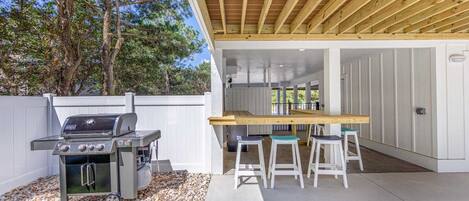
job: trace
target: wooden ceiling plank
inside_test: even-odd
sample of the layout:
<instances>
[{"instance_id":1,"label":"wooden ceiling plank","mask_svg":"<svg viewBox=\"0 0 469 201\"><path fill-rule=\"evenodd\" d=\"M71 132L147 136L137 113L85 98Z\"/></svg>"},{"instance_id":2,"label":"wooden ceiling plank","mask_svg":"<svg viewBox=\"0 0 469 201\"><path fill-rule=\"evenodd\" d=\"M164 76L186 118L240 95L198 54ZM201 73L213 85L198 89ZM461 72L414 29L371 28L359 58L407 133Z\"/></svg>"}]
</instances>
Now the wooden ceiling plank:
<instances>
[{"instance_id":1,"label":"wooden ceiling plank","mask_svg":"<svg viewBox=\"0 0 469 201\"><path fill-rule=\"evenodd\" d=\"M367 4L358 11L341 23L340 22L338 33L341 34L349 30L364 20L378 12L395 1L396 0L373 0Z\"/></svg>"},{"instance_id":2,"label":"wooden ceiling plank","mask_svg":"<svg viewBox=\"0 0 469 201\"><path fill-rule=\"evenodd\" d=\"M450 30L456 30L461 27L466 25L469 24L469 18L464 18L457 22L444 26L435 30L437 31L435 32L439 33L444 32Z\"/></svg>"},{"instance_id":3,"label":"wooden ceiling plank","mask_svg":"<svg viewBox=\"0 0 469 201\"><path fill-rule=\"evenodd\" d=\"M404 20L420 13L428 9L437 4L440 0L422 0L417 3L388 18L377 24L371 27L371 31L372 33L376 33L382 31L391 26Z\"/></svg>"},{"instance_id":4,"label":"wooden ceiling plank","mask_svg":"<svg viewBox=\"0 0 469 201\"><path fill-rule=\"evenodd\" d=\"M243 0L242 7L241 22L240 27L241 25L240 32L242 35L244 31L244 30L246 15L247 4L247 0Z\"/></svg>"},{"instance_id":5,"label":"wooden ceiling plank","mask_svg":"<svg viewBox=\"0 0 469 201\"><path fill-rule=\"evenodd\" d=\"M468 30L469 28L469 24L462 26L458 28L451 30L452 33L462 32Z\"/></svg>"},{"instance_id":6,"label":"wooden ceiling plank","mask_svg":"<svg viewBox=\"0 0 469 201\"><path fill-rule=\"evenodd\" d=\"M260 34L262 32L265 20L270 8L272 1L273 0L264 0L264 3L259 17L258 26L258 34Z\"/></svg>"},{"instance_id":7,"label":"wooden ceiling plank","mask_svg":"<svg viewBox=\"0 0 469 201\"><path fill-rule=\"evenodd\" d=\"M394 33L406 27L411 25L422 21L430 17L441 13L452 9L452 8L462 4L465 1L446 0L434 6L429 9L426 10L417 15L415 15L409 18L391 26L387 29L388 34L389 33Z\"/></svg>"},{"instance_id":8,"label":"wooden ceiling plank","mask_svg":"<svg viewBox=\"0 0 469 201\"><path fill-rule=\"evenodd\" d=\"M466 2L462 4L444 12L437 15L435 15L420 22L413 24L412 25L405 28L404 29L404 33L407 33L418 30L424 27L427 27L431 25L436 23L441 22L452 17L469 10L469 2Z\"/></svg>"},{"instance_id":9,"label":"wooden ceiling plank","mask_svg":"<svg viewBox=\"0 0 469 201\"><path fill-rule=\"evenodd\" d=\"M227 33L226 26L225 8L224 4L224 0L219 0L220 9L220 13L222 22L223 32L225 34Z\"/></svg>"},{"instance_id":10,"label":"wooden ceiling plank","mask_svg":"<svg viewBox=\"0 0 469 201\"><path fill-rule=\"evenodd\" d=\"M364 31L380 22L397 13L420 1L421 0L399 0L394 2L382 10L382 11L375 14L371 16L355 26L356 30L356 33L361 33Z\"/></svg>"},{"instance_id":11,"label":"wooden ceiling plank","mask_svg":"<svg viewBox=\"0 0 469 201\"><path fill-rule=\"evenodd\" d=\"M293 33L297 30L300 26L308 17L317 7L322 0L308 0L301 10L299 12L291 23L290 28L291 28L290 32Z\"/></svg>"},{"instance_id":12,"label":"wooden ceiling plank","mask_svg":"<svg viewBox=\"0 0 469 201\"><path fill-rule=\"evenodd\" d=\"M424 34L420 33L398 34L400 33L392 34L326 34L215 34L215 40L220 41L279 41L302 40L436 40L440 39L449 40L456 40L469 39L469 33L426 33Z\"/></svg>"},{"instance_id":13,"label":"wooden ceiling plank","mask_svg":"<svg viewBox=\"0 0 469 201\"><path fill-rule=\"evenodd\" d=\"M330 0L323 6L319 12L314 15L314 16L310 21L307 26L308 30L308 33L310 33L314 30L320 25L329 17L341 6L347 1L345 0Z\"/></svg>"},{"instance_id":14,"label":"wooden ceiling plank","mask_svg":"<svg viewBox=\"0 0 469 201\"><path fill-rule=\"evenodd\" d=\"M290 14L293 10L293 9L298 2L300 0L288 0L285 4L281 12L277 18L275 24L274 34L277 34L278 32L281 28Z\"/></svg>"},{"instance_id":15,"label":"wooden ceiling plank","mask_svg":"<svg viewBox=\"0 0 469 201\"><path fill-rule=\"evenodd\" d=\"M428 32L442 27L459 21L467 17L469 17L469 10L465 12L464 12L452 17L441 21L425 27L421 28L420 31L422 33Z\"/></svg>"},{"instance_id":16,"label":"wooden ceiling plank","mask_svg":"<svg viewBox=\"0 0 469 201\"><path fill-rule=\"evenodd\" d=\"M356 12L361 8L371 1L372 0L353 0L355 1L351 1L344 6L338 11L336 12L329 18L323 23L323 33L327 33L329 32L339 24L346 19Z\"/></svg>"}]
</instances>

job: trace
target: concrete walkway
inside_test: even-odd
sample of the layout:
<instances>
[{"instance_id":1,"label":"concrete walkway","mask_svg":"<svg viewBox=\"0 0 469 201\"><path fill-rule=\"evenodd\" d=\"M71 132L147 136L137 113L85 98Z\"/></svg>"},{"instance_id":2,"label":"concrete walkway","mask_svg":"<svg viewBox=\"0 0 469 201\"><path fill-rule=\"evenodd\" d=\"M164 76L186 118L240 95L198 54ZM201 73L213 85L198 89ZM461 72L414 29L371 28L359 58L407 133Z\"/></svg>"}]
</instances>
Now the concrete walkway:
<instances>
[{"instance_id":1,"label":"concrete walkway","mask_svg":"<svg viewBox=\"0 0 469 201\"><path fill-rule=\"evenodd\" d=\"M330 176L320 176L318 188L312 188L312 179L305 178L305 188L301 189L298 182L292 176L277 176L275 189L264 189L260 183L259 178L251 178L237 189L233 189L234 182L233 175L227 175L213 176L208 190L207 201L256 201L260 200L271 201L282 201L287 200L300 201L304 200L313 201L444 201L465 201L469 200L469 173L451 173L439 174L428 172L420 173L382 173L348 174L350 189L343 189L341 177L337 180Z\"/></svg>"}]
</instances>

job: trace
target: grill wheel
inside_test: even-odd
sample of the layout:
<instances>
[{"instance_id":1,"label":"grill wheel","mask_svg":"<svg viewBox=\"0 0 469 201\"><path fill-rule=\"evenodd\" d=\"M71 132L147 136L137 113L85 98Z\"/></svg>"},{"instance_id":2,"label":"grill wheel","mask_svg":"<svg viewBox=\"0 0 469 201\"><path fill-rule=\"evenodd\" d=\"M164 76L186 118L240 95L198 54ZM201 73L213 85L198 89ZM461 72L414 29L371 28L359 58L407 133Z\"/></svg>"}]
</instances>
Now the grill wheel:
<instances>
[{"instance_id":1,"label":"grill wheel","mask_svg":"<svg viewBox=\"0 0 469 201\"><path fill-rule=\"evenodd\" d=\"M120 201L122 200L120 196L117 194L109 194L105 199L105 201Z\"/></svg>"}]
</instances>

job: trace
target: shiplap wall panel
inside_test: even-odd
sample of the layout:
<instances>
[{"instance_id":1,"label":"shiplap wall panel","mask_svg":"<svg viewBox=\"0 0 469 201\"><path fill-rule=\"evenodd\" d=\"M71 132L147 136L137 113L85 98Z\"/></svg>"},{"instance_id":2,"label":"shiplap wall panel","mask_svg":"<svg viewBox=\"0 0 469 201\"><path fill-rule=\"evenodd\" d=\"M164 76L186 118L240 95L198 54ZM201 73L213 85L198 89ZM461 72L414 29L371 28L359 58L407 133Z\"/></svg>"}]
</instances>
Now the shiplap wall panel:
<instances>
[{"instance_id":1,"label":"shiplap wall panel","mask_svg":"<svg viewBox=\"0 0 469 201\"><path fill-rule=\"evenodd\" d=\"M465 104L464 99L464 74L465 68L464 63L448 62L446 70L447 76L447 119L447 135L448 143L447 141L448 157L450 159L465 159L465 124L464 120L465 118L464 109ZM466 49L466 45L463 44L459 45L454 45L448 46L447 51L447 58L452 54L459 54L462 50Z\"/></svg>"},{"instance_id":2,"label":"shiplap wall panel","mask_svg":"<svg viewBox=\"0 0 469 201\"><path fill-rule=\"evenodd\" d=\"M42 97L0 97L0 127L2 131L0 135L0 160L5 161L0 168L0 194L1 194L15 187L29 183L39 177L47 176L48 172L48 159L49 152L41 151L30 151L30 142L35 139L48 136L47 125L47 99Z\"/></svg>"},{"instance_id":3,"label":"shiplap wall panel","mask_svg":"<svg viewBox=\"0 0 469 201\"><path fill-rule=\"evenodd\" d=\"M383 84L382 99L383 106L382 111L383 111L382 118L383 128L382 128L384 139L384 143L392 146L396 146L395 139L396 139L395 132L395 110L394 87L394 59L392 50L388 50L383 53L383 70L382 75L383 73L382 79L383 77L382 84Z\"/></svg>"},{"instance_id":4,"label":"shiplap wall panel","mask_svg":"<svg viewBox=\"0 0 469 201\"><path fill-rule=\"evenodd\" d=\"M411 49L399 49L396 51L397 55L397 87L399 91L397 95L398 115L398 137L398 144L399 148L408 150L412 150L412 116L413 110L411 100L411 88L410 90L411 82Z\"/></svg>"},{"instance_id":5,"label":"shiplap wall panel","mask_svg":"<svg viewBox=\"0 0 469 201\"><path fill-rule=\"evenodd\" d=\"M380 58L378 54L377 56L375 56L371 57L371 65L372 63L371 72L371 106L372 110L371 114L372 124L372 139L377 142L381 142L382 141L381 122L381 98L380 79L381 75L380 68Z\"/></svg>"},{"instance_id":6,"label":"shiplap wall panel","mask_svg":"<svg viewBox=\"0 0 469 201\"><path fill-rule=\"evenodd\" d=\"M346 86L342 94L346 100L344 104L347 111L353 114L370 114L370 124L361 126L360 137L379 143L431 157L433 148L432 115L432 85L431 78L432 58L431 48L407 49L391 49L381 50L375 54L361 57L343 64L344 82ZM414 111L416 106L427 108L427 115L416 116Z\"/></svg>"},{"instance_id":7,"label":"shiplap wall panel","mask_svg":"<svg viewBox=\"0 0 469 201\"><path fill-rule=\"evenodd\" d=\"M432 118L431 85L431 70L432 64L431 57L432 59L431 49L425 48L417 48L413 49L414 53L414 85L416 90L414 90L414 103L415 107L421 107L426 109L426 115L416 115L414 112L415 120L415 130L414 128L415 136L415 151L423 155L430 156L432 155Z\"/></svg>"},{"instance_id":8,"label":"shiplap wall panel","mask_svg":"<svg viewBox=\"0 0 469 201\"><path fill-rule=\"evenodd\" d=\"M271 88L267 87L235 87L233 88L227 88L225 91L225 111L248 111L254 114L259 115L270 115L272 111L271 105L272 99L271 101L272 92ZM272 130L272 126L249 126L248 134L271 134Z\"/></svg>"}]
</instances>

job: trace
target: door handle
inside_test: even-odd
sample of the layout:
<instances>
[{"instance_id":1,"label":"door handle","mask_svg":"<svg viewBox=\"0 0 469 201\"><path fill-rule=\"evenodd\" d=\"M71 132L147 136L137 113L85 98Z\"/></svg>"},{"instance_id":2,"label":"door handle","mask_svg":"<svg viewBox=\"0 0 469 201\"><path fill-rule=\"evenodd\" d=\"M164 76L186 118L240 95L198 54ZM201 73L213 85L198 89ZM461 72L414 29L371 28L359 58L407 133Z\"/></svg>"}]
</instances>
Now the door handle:
<instances>
[{"instance_id":1,"label":"door handle","mask_svg":"<svg viewBox=\"0 0 469 201\"><path fill-rule=\"evenodd\" d=\"M95 182L96 168L96 164L94 163L88 163L86 167L87 175L87 183L88 187L89 185L93 185ZM91 173L92 179L90 182L90 170L91 168Z\"/></svg>"},{"instance_id":2,"label":"door handle","mask_svg":"<svg viewBox=\"0 0 469 201\"><path fill-rule=\"evenodd\" d=\"M84 177L83 179L84 175L84 168L87 167L88 167L88 163L85 163L81 165L80 168L81 182L81 186L83 186L87 185L87 183L88 181L85 183L84 181ZM88 174L87 173L86 178L88 180Z\"/></svg>"}]
</instances>

